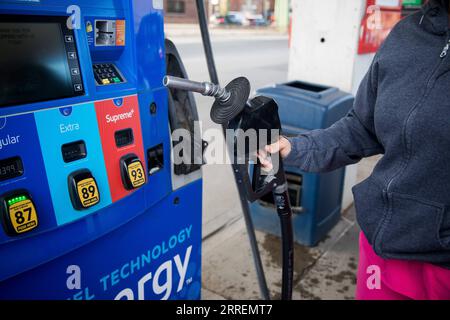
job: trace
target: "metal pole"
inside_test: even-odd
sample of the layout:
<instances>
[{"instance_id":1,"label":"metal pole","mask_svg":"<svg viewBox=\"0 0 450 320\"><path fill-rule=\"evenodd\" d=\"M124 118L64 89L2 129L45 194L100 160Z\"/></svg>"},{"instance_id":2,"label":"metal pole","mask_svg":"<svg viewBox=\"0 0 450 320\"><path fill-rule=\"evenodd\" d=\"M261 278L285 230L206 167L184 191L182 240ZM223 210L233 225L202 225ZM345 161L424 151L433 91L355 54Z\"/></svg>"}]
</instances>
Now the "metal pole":
<instances>
[{"instance_id":1,"label":"metal pole","mask_svg":"<svg viewBox=\"0 0 450 320\"><path fill-rule=\"evenodd\" d=\"M209 34L205 8L203 0L196 0L197 10L202 40L205 53L207 61L208 70L211 82L215 84L219 84L219 81L216 68Z\"/></svg>"}]
</instances>

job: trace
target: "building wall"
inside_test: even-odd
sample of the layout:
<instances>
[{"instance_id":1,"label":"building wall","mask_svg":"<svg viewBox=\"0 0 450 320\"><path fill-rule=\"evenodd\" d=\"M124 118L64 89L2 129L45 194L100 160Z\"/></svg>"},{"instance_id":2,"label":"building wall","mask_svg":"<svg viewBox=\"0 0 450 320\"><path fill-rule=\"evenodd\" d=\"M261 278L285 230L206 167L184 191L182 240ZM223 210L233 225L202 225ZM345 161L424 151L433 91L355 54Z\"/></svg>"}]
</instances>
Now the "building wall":
<instances>
[{"instance_id":1,"label":"building wall","mask_svg":"<svg viewBox=\"0 0 450 320\"><path fill-rule=\"evenodd\" d=\"M274 6L275 0L251 0L252 5L255 6L255 13L259 14L263 14L263 10L274 10ZM245 7L248 2L247 0L229 0L229 11L242 11ZM264 5L264 2L266 2L266 5Z\"/></svg>"},{"instance_id":2,"label":"building wall","mask_svg":"<svg viewBox=\"0 0 450 320\"><path fill-rule=\"evenodd\" d=\"M165 22L168 23L197 23L198 20L195 0L164 0ZM184 7L184 12L176 12L170 11L177 8L179 9L181 8ZM207 4L206 2L205 7L208 8Z\"/></svg>"},{"instance_id":3,"label":"building wall","mask_svg":"<svg viewBox=\"0 0 450 320\"><path fill-rule=\"evenodd\" d=\"M197 15L195 0L164 0L165 22L168 23L197 23L198 20ZM252 4L255 6L257 14L264 14L263 10L269 10L273 12L275 4L275 0L251 0ZM223 1L227 2L224 6L228 8L228 11L237 11L239 12L243 10L248 2L247 0L220 0L220 4ZM208 15L212 9L209 5L209 1L205 1L205 7ZM178 12L174 12L174 9L185 9ZM220 10L216 8L218 12Z\"/></svg>"},{"instance_id":4,"label":"building wall","mask_svg":"<svg viewBox=\"0 0 450 320\"><path fill-rule=\"evenodd\" d=\"M245 4L245 0L230 0L229 3L229 11L241 11L242 5Z\"/></svg>"}]
</instances>

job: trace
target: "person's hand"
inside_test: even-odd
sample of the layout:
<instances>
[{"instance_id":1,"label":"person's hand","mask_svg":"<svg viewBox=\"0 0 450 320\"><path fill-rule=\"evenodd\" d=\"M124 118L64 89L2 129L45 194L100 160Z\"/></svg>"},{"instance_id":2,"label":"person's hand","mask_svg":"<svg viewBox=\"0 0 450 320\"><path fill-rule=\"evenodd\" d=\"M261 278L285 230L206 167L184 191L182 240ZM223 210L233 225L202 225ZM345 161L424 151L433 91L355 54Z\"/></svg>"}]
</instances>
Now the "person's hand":
<instances>
[{"instance_id":1,"label":"person's hand","mask_svg":"<svg viewBox=\"0 0 450 320\"><path fill-rule=\"evenodd\" d=\"M269 171L272 169L273 165L269 154L273 154L279 152L282 158L286 158L290 153L292 149L291 143L285 137L281 137L276 143L266 146L264 150L260 150L258 153L258 157L261 164L264 170Z\"/></svg>"},{"instance_id":2,"label":"person's hand","mask_svg":"<svg viewBox=\"0 0 450 320\"><path fill-rule=\"evenodd\" d=\"M266 146L265 149L266 152L272 154L279 152L281 156L283 159L287 157L290 153L292 148L291 144L287 138L281 136L279 140L276 143L269 145Z\"/></svg>"}]
</instances>

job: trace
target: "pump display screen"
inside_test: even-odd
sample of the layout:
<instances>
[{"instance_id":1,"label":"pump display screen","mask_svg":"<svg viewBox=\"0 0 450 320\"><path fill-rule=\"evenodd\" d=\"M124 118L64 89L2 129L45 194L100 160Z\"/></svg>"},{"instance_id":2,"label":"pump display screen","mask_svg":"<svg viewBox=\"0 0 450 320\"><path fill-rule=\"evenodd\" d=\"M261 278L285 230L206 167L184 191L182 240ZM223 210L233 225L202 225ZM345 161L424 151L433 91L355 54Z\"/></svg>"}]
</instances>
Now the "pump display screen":
<instances>
[{"instance_id":1,"label":"pump display screen","mask_svg":"<svg viewBox=\"0 0 450 320\"><path fill-rule=\"evenodd\" d=\"M23 165L22 161L20 157L14 157L12 158L4 159L0 160L0 181L2 181L14 178L20 176L24 173Z\"/></svg>"},{"instance_id":2,"label":"pump display screen","mask_svg":"<svg viewBox=\"0 0 450 320\"><path fill-rule=\"evenodd\" d=\"M8 106L75 96L84 94L81 75L73 30L68 29L66 25L67 18L63 17L24 16L0 15L0 106Z\"/></svg>"}]
</instances>

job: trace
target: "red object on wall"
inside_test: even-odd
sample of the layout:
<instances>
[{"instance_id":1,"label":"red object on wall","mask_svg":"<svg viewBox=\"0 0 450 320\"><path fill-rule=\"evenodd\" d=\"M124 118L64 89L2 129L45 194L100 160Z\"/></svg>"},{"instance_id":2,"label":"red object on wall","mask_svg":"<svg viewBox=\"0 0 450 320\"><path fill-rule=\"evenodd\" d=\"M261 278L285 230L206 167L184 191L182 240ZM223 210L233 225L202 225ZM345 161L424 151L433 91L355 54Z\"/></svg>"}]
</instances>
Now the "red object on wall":
<instances>
[{"instance_id":1,"label":"red object on wall","mask_svg":"<svg viewBox=\"0 0 450 320\"><path fill-rule=\"evenodd\" d=\"M402 0L367 0L366 9L366 13L361 24L358 54L362 54L375 53L386 38L394 26L401 20Z\"/></svg>"},{"instance_id":2,"label":"red object on wall","mask_svg":"<svg viewBox=\"0 0 450 320\"><path fill-rule=\"evenodd\" d=\"M131 153L137 155L145 167L145 160L142 137L138 100L136 95L126 97L96 102L95 105L102 143L102 147L106 165L111 194L113 202L117 201L129 194L131 192L126 190L122 182L120 167L120 159L124 156ZM127 129L132 129L133 135L132 143L119 147L117 146L115 133Z\"/></svg>"},{"instance_id":3,"label":"red object on wall","mask_svg":"<svg viewBox=\"0 0 450 320\"><path fill-rule=\"evenodd\" d=\"M291 47L292 33L292 17L290 17L289 20L288 35L288 45L289 49Z\"/></svg>"}]
</instances>

